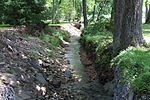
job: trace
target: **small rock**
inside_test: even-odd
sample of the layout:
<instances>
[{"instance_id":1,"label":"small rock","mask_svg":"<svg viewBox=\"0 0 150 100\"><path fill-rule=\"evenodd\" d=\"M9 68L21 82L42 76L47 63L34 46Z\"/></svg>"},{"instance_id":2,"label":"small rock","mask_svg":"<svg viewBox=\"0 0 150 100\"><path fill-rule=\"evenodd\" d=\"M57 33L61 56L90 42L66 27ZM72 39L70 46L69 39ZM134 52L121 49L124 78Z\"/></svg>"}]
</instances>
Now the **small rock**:
<instances>
[{"instance_id":1,"label":"small rock","mask_svg":"<svg viewBox=\"0 0 150 100\"><path fill-rule=\"evenodd\" d=\"M5 63L6 62L0 62L0 67L4 67Z\"/></svg>"},{"instance_id":2,"label":"small rock","mask_svg":"<svg viewBox=\"0 0 150 100\"><path fill-rule=\"evenodd\" d=\"M42 63L42 67L45 67L43 68L48 67L52 64L46 63Z\"/></svg>"},{"instance_id":3,"label":"small rock","mask_svg":"<svg viewBox=\"0 0 150 100\"><path fill-rule=\"evenodd\" d=\"M36 78L37 81L43 84L47 85L48 83L45 79L41 73L37 73L35 78Z\"/></svg>"},{"instance_id":4,"label":"small rock","mask_svg":"<svg viewBox=\"0 0 150 100\"><path fill-rule=\"evenodd\" d=\"M52 81L52 85L56 88L59 88L61 86L61 82L62 83L60 79L56 79Z\"/></svg>"},{"instance_id":5,"label":"small rock","mask_svg":"<svg viewBox=\"0 0 150 100\"><path fill-rule=\"evenodd\" d=\"M70 71L66 70L65 69L64 74L67 78L71 78L72 77L72 73Z\"/></svg>"}]
</instances>

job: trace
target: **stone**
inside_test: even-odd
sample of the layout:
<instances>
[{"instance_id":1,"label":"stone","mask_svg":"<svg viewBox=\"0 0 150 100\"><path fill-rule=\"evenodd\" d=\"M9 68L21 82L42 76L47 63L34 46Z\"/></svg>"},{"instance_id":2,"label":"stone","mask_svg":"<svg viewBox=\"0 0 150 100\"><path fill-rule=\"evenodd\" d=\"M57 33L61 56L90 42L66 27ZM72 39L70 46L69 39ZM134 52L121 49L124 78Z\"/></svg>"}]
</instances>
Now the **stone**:
<instances>
[{"instance_id":1,"label":"stone","mask_svg":"<svg viewBox=\"0 0 150 100\"><path fill-rule=\"evenodd\" d=\"M64 74L67 78L71 78L72 77L72 73L70 71L66 70L65 69Z\"/></svg>"},{"instance_id":2,"label":"stone","mask_svg":"<svg viewBox=\"0 0 150 100\"><path fill-rule=\"evenodd\" d=\"M40 83L47 85L48 83L45 79L41 73L37 73L35 77L36 80Z\"/></svg>"},{"instance_id":3,"label":"stone","mask_svg":"<svg viewBox=\"0 0 150 100\"><path fill-rule=\"evenodd\" d=\"M59 88L61 86L61 82L62 83L60 79L56 79L52 81L52 85L56 88Z\"/></svg>"}]
</instances>

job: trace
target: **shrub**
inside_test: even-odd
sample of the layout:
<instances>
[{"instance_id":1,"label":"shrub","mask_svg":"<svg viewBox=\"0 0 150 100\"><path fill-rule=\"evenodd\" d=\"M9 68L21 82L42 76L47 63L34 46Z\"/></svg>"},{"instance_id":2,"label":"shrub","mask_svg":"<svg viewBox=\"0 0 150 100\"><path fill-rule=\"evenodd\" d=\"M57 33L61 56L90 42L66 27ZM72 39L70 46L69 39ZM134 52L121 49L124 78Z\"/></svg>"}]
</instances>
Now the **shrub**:
<instances>
[{"instance_id":1,"label":"shrub","mask_svg":"<svg viewBox=\"0 0 150 100\"><path fill-rule=\"evenodd\" d=\"M108 31L107 28L108 30L107 26L108 27L109 20L105 18L105 19L100 20L90 24L87 28L84 29L83 34L93 34L91 35L99 34L99 32L103 32Z\"/></svg>"}]
</instances>

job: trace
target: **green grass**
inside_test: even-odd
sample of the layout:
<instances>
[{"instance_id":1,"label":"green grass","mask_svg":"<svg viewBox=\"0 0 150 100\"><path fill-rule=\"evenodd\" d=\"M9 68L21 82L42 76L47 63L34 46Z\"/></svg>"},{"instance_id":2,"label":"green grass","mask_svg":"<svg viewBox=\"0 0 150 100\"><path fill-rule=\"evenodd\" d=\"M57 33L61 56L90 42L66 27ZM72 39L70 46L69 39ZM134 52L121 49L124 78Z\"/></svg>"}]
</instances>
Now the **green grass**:
<instances>
[{"instance_id":1,"label":"green grass","mask_svg":"<svg viewBox=\"0 0 150 100\"><path fill-rule=\"evenodd\" d=\"M150 37L150 24L143 24L143 32L144 36Z\"/></svg>"},{"instance_id":2,"label":"green grass","mask_svg":"<svg viewBox=\"0 0 150 100\"><path fill-rule=\"evenodd\" d=\"M0 28L2 28L13 27L11 25L7 24L0 24Z\"/></svg>"},{"instance_id":3,"label":"green grass","mask_svg":"<svg viewBox=\"0 0 150 100\"><path fill-rule=\"evenodd\" d=\"M96 48L96 51L99 51L108 44L112 42L112 33L107 31L105 32L100 32L93 35L94 34L89 34L83 35L83 37L81 38L83 38L88 42L92 42L94 46L95 44Z\"/></svg>"},{"instance_id":4,"label":"green grass","mask_svg":"<svg viewBox=\"0 0 150 100\"><path fill-rule=\"evenodd\" d=\"M121 73L123 77L123 81L131 83L131 84L135 90L136 88L136 90L141 93L145 93L150 91L150 83L149 85L150 79L150 50L148 50L145 48L138 48L130 47L125 50L121 52L120 53L117 57L112 60L112 65L113 65L117 66L122 69L122 72Z\"/></svg>"},{"instance_id":5,"label":"green grass","mask_svg":"<svg viewBox=\"0 0 150 100\"><path fill-rule=\"evenodd\" d=\"M58 26L66 24L73 24L73 22L60 22L62 23L54 24L49 24L49 26Z\"/></svg>"},{"instance_id":6,"label":"green grass","mask_svg":"<svg viewBox=\"0 0 150 100\"><path fill-rule=\"evenodd\" d=\"M12 74L16 73L16 70L12 69L8 69L7 68L6 73Z\"/></svg>"}]
</instances>

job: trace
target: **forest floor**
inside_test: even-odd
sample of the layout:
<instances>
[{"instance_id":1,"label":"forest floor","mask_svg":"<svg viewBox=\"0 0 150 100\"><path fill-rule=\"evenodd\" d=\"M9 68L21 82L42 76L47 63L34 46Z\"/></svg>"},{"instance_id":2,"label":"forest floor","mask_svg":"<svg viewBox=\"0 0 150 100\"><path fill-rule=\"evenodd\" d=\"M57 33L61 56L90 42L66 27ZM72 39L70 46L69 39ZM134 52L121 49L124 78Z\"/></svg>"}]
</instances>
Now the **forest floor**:
<instances>
[{"instance_id":1,"label":"forest floor","mask_svg":"<svg viewBox=\"0 0 150 100\"><path fill-rule=\"evenodd\" d=\"M55 51L52 57L47 54L47 50L51 50L53 46L50 44L41 40L37 37L32 37L32 36L27 38L25 34L18 31L12 28L1 29L0 38L0 88L4 90L0 94L6 93L10 94L11 93L16 95L17 100L112 100L112 92L106 91L103 86L104 85L99 84L95 69L90 60L86 56L86 52L81 49L81 52L77 50L78 54L80 52L82 60L80 59L84 64L91 65L84 68L83 73L85 73L88 80L82 81L77 78L77 74L74 73L75 69L71 67L69 60L65 56L67 51L66 48L68 46L70 41L65 43L66 47L62 47ZM63 31L70 33L70 38L74 36L75 34L79 34L80 31L71 25L67 25L65 26L61 26ZM4 97L0 97L1 100L5 100ZM11 92L10 90L11 87Z\"/></svg>"}]
</instances>

